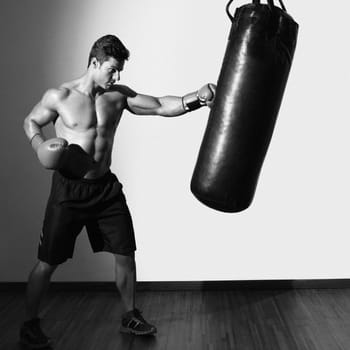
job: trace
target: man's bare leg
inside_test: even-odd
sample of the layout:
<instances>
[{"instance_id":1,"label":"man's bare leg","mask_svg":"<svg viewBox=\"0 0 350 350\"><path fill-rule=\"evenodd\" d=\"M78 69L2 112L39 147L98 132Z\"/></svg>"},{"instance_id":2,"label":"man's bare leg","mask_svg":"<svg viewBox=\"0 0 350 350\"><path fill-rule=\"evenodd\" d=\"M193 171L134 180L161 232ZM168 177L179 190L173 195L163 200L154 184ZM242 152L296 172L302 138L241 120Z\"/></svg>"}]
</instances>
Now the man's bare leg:
<instances>
[{"instance_id":1,"label":"man's bare leg","mask_svg":"<svg viewBox=\"0 0 350 350\"><path fill-rule=\"evenodd\" d=\"M38 317L41 302L45 295L49 286L50 280L53 273L56 269L58 265L50 265L45 262L39 261L34 267L29 276L26 293L26 319L29 320Z\"/></svg>"},{"instance_id":2,"label":"man's bare leg","mask_svg":"<svg viewBox=\"0 0 350 350\"><path fill-rule=\"evenodd\" d=\"M40 325L40 319L38 318L41 301L44 297L49 285L51 277L58 265L53 266L41 261L39 261L34 267L29 276L26 293L26 320L22 325L20 332L20 342L24 345L31 349L35 349L44 348L50 345L51 341L42 331Z\"/></svg>"},{"instance_id":3,"label":"man's bare leg","mask_svg":"<svg viewBox=\"0 0 350 350\"><path fill-rule=\"evenodd\" d=\"M156 333L156 327L148 323L142 316L140 311L135 308L136 280L136 265L134 255L124 256L115 253L115 274L116 284L121 296L122 301L125 312L122 317L122 322L120 331L137 335L148 335Z\"/></svg>"},{"instance_id":4,"label":"man's bare leg","mask_svg":"<svg viewBox=\"0 0 350 350\"><path fill-rule=\"evenodd\" d=\"M136 266L134 254L126 256L124 255L114 254L115 258L115 280L118 291L119 290L122 300L123 308L124 312L132 310L135 308L135 301L136 279Z\"/></svg>"}]
</instances>

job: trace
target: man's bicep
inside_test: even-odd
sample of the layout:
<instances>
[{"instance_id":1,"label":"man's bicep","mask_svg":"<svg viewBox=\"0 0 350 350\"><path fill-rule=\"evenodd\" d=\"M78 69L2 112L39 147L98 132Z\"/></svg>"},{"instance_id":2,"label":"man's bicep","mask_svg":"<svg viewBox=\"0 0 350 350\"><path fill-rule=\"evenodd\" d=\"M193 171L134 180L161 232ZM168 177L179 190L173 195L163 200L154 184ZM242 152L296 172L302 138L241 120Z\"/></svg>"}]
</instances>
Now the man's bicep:
<instances>
[{"instance_id":1,"label":"man's bicep","mask_svg":"<svg viewBox=\"0 0 350 350\"><path fill-rule=\"evenodd\" d=\"M158 98L152 96L140 94L135 95L137 96L132 97L128 97L127 100L128 109L133 113L139 115L153 115L157 114L158 111L161 106L161 105Z\"/></svg>"},{"instance_id":2,"label":"man's bicep","mask_svg":"<svg viewBox=\"0 0 350 350\"><path fill-rule=\"evenodd\" d=\"M40 101L33 109L26 119L29 121L36 123L39 126L44 126L54 121L57 117L58 113L54 110L42 105Z\"/></svg>"},{"instance_id":3,"label":"man's bicep","mask_svg":"<svg viewBox=\"0 0 350 350\"><path fill-rule=\"evenodd\" d=\"M56 105L57 97L54 92L48 91L32 110L26 119L29 122L33 122L40 126L44 126L56 120L58 114Z\"/></svg>"}]
</instances>

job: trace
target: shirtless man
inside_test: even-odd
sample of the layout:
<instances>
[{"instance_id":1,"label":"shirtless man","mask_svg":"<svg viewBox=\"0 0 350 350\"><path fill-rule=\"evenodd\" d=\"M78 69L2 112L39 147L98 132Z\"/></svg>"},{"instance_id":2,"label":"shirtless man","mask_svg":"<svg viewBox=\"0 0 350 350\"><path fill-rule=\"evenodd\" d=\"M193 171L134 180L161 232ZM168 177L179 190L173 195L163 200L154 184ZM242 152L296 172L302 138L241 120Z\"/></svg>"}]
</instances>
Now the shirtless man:
<instances>
[{"instance_id":1,"label":"shirtless man","mask_svg":"<svg viewBox=\"0 0 350 350\"><path fill-rule=\"evenodd\" d=\"M116 285L120 292L124 310L122 317L120 331L139 335L156 334L156 327L148 323L135 306L136 269L134 255L136 248L132 221L120 183L115 175L110 171L111 157L115 132L125 108L135 115L157 115L167 117L174 117L212 103L215 93L215 85L207 84L197 91L181 97L173 96L156 97L139 94L124 86L115 84L119 79L129 52L118 38L112 35L106 35L95 42L90 52L87 71L82 77L64 84L57 89L49 89L40 101L26 118L24 124L24 130L43 167L54 169L51 192L47 205L38 252L38 261L29 276L26 295L26 319L21 328L19 341L31 348L42 348L50 345L50 340L41 329L38 315L41 301L49 285L51 277L57 266L73 256L74 245L76 237L85 225L94 252L105 251L112 253L115 258L115 271ZM54 124L57 138L46 140L41 129L50 123Z\"/></svg>"}]
</instances>

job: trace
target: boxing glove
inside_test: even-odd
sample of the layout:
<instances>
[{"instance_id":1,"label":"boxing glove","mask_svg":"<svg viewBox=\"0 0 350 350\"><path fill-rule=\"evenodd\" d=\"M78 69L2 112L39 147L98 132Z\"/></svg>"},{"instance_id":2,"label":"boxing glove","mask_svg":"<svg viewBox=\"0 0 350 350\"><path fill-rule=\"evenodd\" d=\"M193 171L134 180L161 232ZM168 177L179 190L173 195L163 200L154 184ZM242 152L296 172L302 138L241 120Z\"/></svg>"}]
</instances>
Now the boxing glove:
<instances>
[{"instance_id":1,"label":"boxing glove","mask_svg":"<svg viewBox=\"0 0 350 350\"><path fill-rule=\"evenodd\" d=\"M210 107L212 104L214 100L216 87L214 84L209 83L205 85L198 90L198 94L199 100L203 102L205 104Z\"/></svg>"},{"instance_id":2,"label":"boxing glove","mask_svg":"<svg viewBox=\"0 0 350 350\"><path fill-rule=\"evenodd\" d=\"M40 162L46 169L51 169L58 170L62 165L64 154L68 146L68 142L62 138L53 138L43 142L38 146L37 151L37 155Z\"/></svg>"},{"instance_id":3,"label":"boxing glove","mask_svg":"<svg viewBox=\"0 0 350 350\"><path fill-rule=\"evenodd\" d=\"M62 161L60 165L59 171L65 176L69 178L83 178L86 173L91 169L94 163L94 159L87 153L77 144L69 144L65 150L63 154Z\"/></svg>"},{"instance_id":4,"label":"boxing glove","mask_svg":"<svg viewBox=\"0 0 350 350\"><path fill-rule=\"evenodd\" d=\"M39 161L46 169L57 170L65 176L71 178L82 178L91 168L94 163L93 158L88 154L77 144L69 144L64 138L54 138L43 142L38 146L37 153Z\"/></svg>"},{"instance_id":5,"label":"boxing glove","mask_svg":"<svg viewBox=\"0 0 350 350\"><path fill-rule=\"evenodd\" d=\"M215 85L213 84L208 83L199 89L198 91L190 93L182 97L182 103L185 110L186 111L192 111L206 105L210 107L211 107L212 104L215 96Z\"/></svg>"}]
</instances>

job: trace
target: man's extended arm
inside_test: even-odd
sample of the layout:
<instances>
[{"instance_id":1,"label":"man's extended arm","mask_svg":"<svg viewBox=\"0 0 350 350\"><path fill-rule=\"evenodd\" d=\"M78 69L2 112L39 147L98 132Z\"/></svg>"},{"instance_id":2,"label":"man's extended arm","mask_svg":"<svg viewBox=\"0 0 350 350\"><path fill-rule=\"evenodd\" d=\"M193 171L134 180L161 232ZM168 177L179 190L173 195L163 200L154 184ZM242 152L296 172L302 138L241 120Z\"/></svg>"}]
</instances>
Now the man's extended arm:
<instances>
[{"instance_id":1,"label":"man's extended arm","mask_svg":"<svg viewBox=\"0 0 350 350\"><path fill-rule=\"evenodd\" d=\"M139 94L127 97L128 109L133 113L139 115L157 115L167 117L173 117L182 115L187 112L192 111L206 105L210 107L215 96L215 89L217 87L213 84L206 84L197 91L187 94L183 97L175 96L156 97Z\"/></svg>"}]
</instances>

